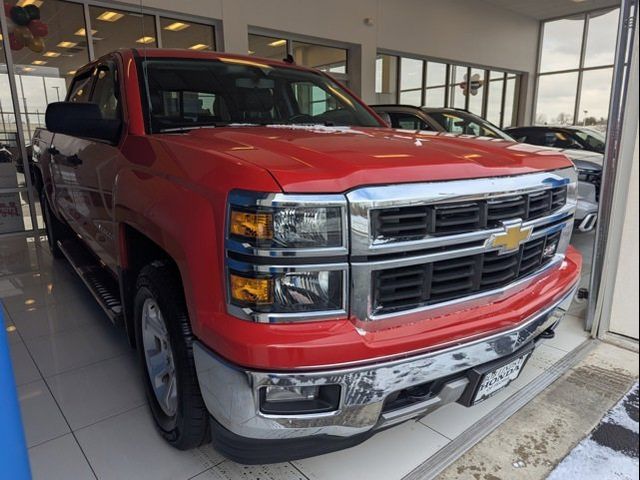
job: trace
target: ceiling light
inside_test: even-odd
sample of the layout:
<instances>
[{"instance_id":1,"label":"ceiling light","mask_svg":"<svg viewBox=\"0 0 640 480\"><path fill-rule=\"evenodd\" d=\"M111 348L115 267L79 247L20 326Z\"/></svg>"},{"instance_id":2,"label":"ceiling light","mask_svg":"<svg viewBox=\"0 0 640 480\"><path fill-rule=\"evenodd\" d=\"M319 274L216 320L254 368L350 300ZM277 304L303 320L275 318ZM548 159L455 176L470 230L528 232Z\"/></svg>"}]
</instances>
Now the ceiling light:
<instances>
[{"instance_id":1,"label":"ceiling light","mask_svg":"<svg viewBox=\"0 0 640 480\"><path fill-rule=\"evenodd\" d=\"M76 74L76 70L71 70L67 72L66 75L74 75Z\"/></svg>"},{"instance_id":2,"label":"ceiling light","mask_svg":"<svg viewBox=\"0 0 640 480\"><path fill-rule=\"evenodd\" d=\"M155 38L150 36L143 36L136 40L136 43L145 44L153 43L155 40Z\"/></svg>"},{"instance_id":3,"label":"ceiling light","mask_svg":"<svg viewBox=\"0 0 640 480\"><path fill-rule=\"evenodd\" d=\"M175 32L183 30L191 26L189 24L181 22L175 22L163 28L166 30L173 31Z\"/></svg>"},{"instance_id":4,"label":"ceiling light","mask_svg":"<svg viewBox=\"0 0 640 480\"><path fill-rule=\"evenodd\" d=\"M209 46L201 43L197 43L199 44L195 44L189 47L189 49L196 50L203 50L209 48Z\"/></svg>"},{"instance_id":5,"label":"ceiling light","mask_svg":"<svg viewBox=\"0 0 640 480\"><path fill-rule=\"evenodd\" d=\"M79 28L73 35L85 37L87 33L85 28ZM92 29L91 31L92 35L95 35L97 32L97 30Z\"/></svg>"},{"instance_id":6,"label":"ceiling light","mask_svg":"<svg viewBox=\"0 0 640 480\"><path fill-rule=\"evenodd\" d=\"M34 68L30 67L23 67L22 70L24 72L30 72L34 70ZM31 304L36 302L32 300L28 300L24 302L26 305L30 305ZM28 303L28 302L32 302L33 303Z\"/></svg>"},{"instance_id":7,"label":"ceiling light","mask_svg":"<svg viewBox=\"0 0 640 480\"><path fill-rule=\"evenodd\" d=\"M281 39L270 43L268 45L272 47L276 47L281 46L286 44L286 40L285 39Z\"/></svg>"},{"instance_id":8,"label":"ceiling light","mask_svg":"<svg viewBox=\"0 0 640 480\"><path fill-rule=\"evenodd\" d=\"M15 5L22 7L24 7L28 5L34 5L38 7L42 6L43 0L21 0Z\"/></svg>"},{"instance_id":9,"label":"ceiling light","mask_svg":"<svg viewBox=\"0 0 640 480\"><path fill-rule=\"evenodd\" d=\"M105 11L97 17L97 21L98 20L109 22L113 22L117 21L122 18L124 14L112 11Z\"/></svg>"},{"instance_id":10,"label":"ceiling light","mask_svg":"<svg viewBox=\"0 0 640 480\"><path fill-rule=\"evenodd\" d=\"M44 57L55 58L60 56L61 55L59 52L53 51L48 51L44 53L43 54Z\"/></svg>"},{"instance_id":11,"label":"ceiling light","mask_svg":"<svg viewBox=\"0 0 640 480\"><path fill-rule=\"evenodd\" d=\"M46 61L40 60L35 60L31 63L34 65L44 65L49 62Z\"/></svg>"},{"instance_id":12,"label":"ceiling light","mask_svg":"<svg viewBox=\"0 0 640 480\"><path fill-rule=\"evenodd\" d=\"M252 55L256 53L254 52L256 51L248 50L248 55Z\"/></svg>"},{"instance_id":13,"label":"ceiling light","mask_svg":"<svg viewBox=\"0 0 640 480\"><path fill-rule=\"evenodd\" d=\"M76 42L64 41L62 41L58 43L57 46L61 48L72 48L78 45Z\"/></svg>"}]
</instances>

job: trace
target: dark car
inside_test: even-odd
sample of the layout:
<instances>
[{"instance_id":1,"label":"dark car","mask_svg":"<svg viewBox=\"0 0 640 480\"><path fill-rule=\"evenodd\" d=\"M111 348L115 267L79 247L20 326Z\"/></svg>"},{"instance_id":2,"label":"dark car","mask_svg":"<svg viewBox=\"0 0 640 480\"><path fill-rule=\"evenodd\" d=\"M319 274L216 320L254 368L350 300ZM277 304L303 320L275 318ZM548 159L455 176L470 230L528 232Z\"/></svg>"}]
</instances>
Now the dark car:
<instances>
[{"instance_id":1,"label":"dark car","mask_svg":"<svg viewBox=\"0 0 640 480\"><path fill-rule=\"evenodd\" d=\"M463 110L451 108L440 108L420 107L405 105L373 105L372 108L386 120L392 128L412 130L428 130L491 137L514 141L516 140L486 120Z\"/></svg>"},{"instance_id":2,"label":"dark car","mask_svg":"<svg viewBox=\"0 0 640 480\"><path fill-rule=\"evenodd\" d=\"M409 130L421 130L445 132L494 138L523 143L531 143L523 139L512 136L513 129L509 129L505 132L485 119L464 110L452 108L436 108L389 104L371 106L393 128ZM544 145L540 147L562 151L574 162L579 173L578 196L578 203L576 213L576 226L579 231L585 232L593 230L596 224L602 169L602 154L597 153L578 148L564 147L557 145Z\"/></svg>"},{"instance_id":3,"label":"dark car","mask_svg":"<svg viewBox=\"0 0 640 480\"><path fill-rule=\"evenodd\" d=\"M581 126L527 126L525 127L514 127L506 129L506 132L518 141L530 144L564 149L583 150L604 154L605 138L602 133L592 128Z\"/></svg>"}]
</instances>

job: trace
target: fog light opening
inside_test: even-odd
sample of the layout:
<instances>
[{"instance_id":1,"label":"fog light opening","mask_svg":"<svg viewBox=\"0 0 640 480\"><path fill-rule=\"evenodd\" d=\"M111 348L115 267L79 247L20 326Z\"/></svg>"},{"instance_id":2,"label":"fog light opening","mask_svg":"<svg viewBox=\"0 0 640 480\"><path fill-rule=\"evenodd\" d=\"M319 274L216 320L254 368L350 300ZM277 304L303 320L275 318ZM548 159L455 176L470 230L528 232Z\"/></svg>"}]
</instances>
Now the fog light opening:
<instances>
[{"instance_id":1,"label":"fog light opening","mask_svg":"<svg viewBox=\"0 0 640 480\"><path fill-rule=\"evenodd\" d=\"M282 386L276 385L261 388L259 392L260 404L260 411L265 414L282 415L296 415L313 414L329 412L337 410L339 406L340 396L340 385L306 386Z\"/></svg>"}]
</instances>

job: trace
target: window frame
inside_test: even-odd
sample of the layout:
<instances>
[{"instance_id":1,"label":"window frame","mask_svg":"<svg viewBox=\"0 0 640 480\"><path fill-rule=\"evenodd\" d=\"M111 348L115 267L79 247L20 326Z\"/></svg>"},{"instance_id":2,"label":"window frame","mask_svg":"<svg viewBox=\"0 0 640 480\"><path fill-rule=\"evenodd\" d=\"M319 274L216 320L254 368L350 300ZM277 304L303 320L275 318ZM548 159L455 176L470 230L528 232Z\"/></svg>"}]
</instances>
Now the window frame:
<instances>
[{"instance_id":1,"label":"window frame","mask_svg":"<svg viewBox=\"0 0 640 480\"><path fill-rule=\"evenodd\" d=\"M572 17L582 16L584 21L580 46L579 64L577 68L573 68L540 72L543 49L544 37L544 27L546 23L561 20L567 18L566 16L547 19L540 22L536 71L531 119L532 124L537 125L539 91L540 79L547 76L570 73L577 73L577 81L575 93L573 116L571 125L579 125L580 107L583 85L583 77L584 73L589 71L611 69L613 72L614 64L609 64L585 67L586 52L589 33L590 18L595 15L606 14L615 10L619 10L619 14L618 22L620 22L620 6L595 9L575 15Z\"/></svg>"}]
</instances>

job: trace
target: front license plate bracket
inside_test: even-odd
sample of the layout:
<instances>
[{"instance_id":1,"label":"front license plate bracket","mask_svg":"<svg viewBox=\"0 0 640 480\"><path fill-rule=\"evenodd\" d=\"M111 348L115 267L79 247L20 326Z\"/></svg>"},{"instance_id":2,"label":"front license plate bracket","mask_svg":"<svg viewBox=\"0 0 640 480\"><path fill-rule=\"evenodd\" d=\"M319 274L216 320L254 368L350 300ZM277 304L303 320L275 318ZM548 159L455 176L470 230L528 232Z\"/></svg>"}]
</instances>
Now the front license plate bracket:
<instances>
[{"instance_id":1,"label":"front license plate bracket","mask_svg":"<svg viewBox=\"0 0 640 480\"><path fill-rule=\"evenodd\" d=\"M535 347L534 342L530 343L510 355L486 364L480 365L468 371L469 385L457 402L465 406L472 406L485 400L505 388L520 375Z\"/></svg>"}]
</instances>

